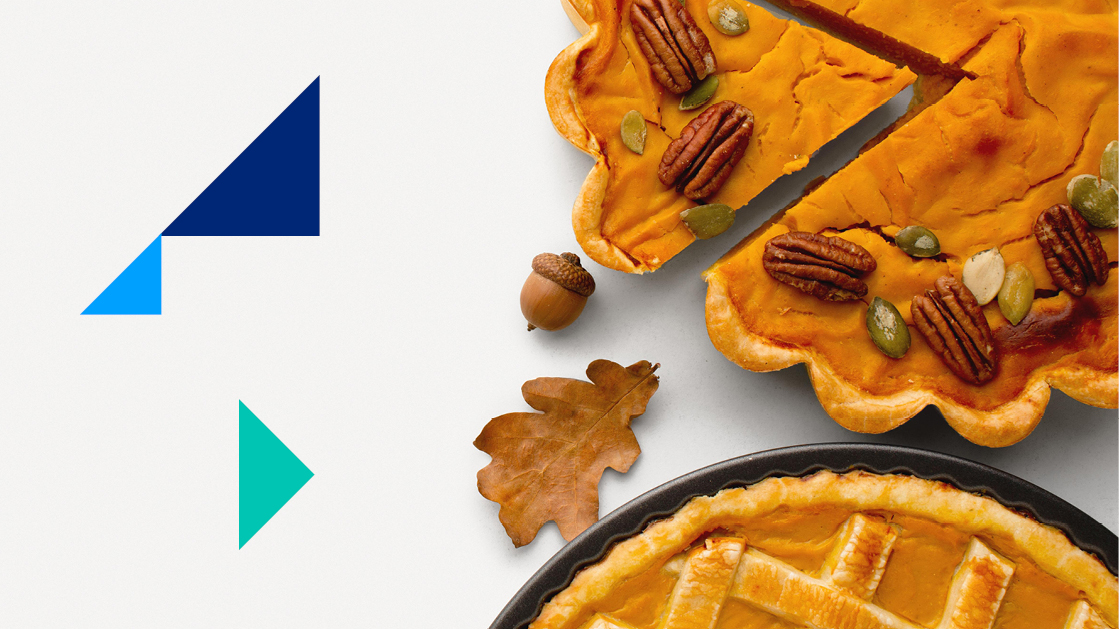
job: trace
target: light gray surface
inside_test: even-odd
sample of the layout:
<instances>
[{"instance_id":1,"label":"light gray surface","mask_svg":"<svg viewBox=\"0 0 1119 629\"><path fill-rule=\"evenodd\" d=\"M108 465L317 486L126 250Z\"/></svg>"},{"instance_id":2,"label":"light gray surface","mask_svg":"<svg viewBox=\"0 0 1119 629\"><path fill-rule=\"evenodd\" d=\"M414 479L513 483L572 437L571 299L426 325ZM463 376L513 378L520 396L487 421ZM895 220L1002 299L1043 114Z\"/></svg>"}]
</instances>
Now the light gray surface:
<instances>
[{"instance_id":1,"label":"light gray surface","mask_svg":"<svg viewBox=\"0 0 1119 629\"><path fill-rule=\"evenodd\" d=\"M1119 457L1116 415L1055 395L1037 432L1018 445L995 451L967 444L930 411L886 436L862 436L843 430L822 412L801 366L772 374L748 374L713 350L704 329L702 269L800 190L808 179L833 169L897 113L875 115L840 145L750 204L731 233L688 249L656 274L633 278L589 264L599 286L580 322L562 333L525 332L516 299L533 254L576 249L568 211L591 162L552 131L543 103L543 74L556 54L578 36L555 1L455 3L439 0L425 4L200 2L173 8L144 4L22 3L1 20L0 251L5 338L0 369L0 499L0 624L5 626L486 627L519 586L563 544L552 524L528 547L514 551L497 520L497 507L477 494L474 475L489 459L470 445L489 417L528 408L518 394L521 382L539 375L581 377L591 359L660 361L661 388L634 427L644 452L626 476L607 471L600 486L602 514L667 480L717 461L762 449L814 442L871 441L927 447L991 464L1049 489L1116 530ZM315 76L322 74L322 237L169 239L164 242L164 316L83 318L77 315ZM237 550L237 400L243 400L317 475L243 550Z\"/></svg>"}]
</instances>

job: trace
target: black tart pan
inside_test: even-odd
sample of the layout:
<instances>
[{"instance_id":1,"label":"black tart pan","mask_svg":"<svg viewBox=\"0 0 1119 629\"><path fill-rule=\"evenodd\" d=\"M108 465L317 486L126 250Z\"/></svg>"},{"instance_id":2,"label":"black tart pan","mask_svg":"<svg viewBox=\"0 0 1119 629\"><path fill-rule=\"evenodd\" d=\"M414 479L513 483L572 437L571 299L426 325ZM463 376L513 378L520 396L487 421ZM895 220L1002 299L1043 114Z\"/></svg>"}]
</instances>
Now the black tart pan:
<instances>
[{"instance_id":1,"label":"black tart pan","mask_svg":"<svg viewBox=\"0 0 1119 629\"><path fill-rule=\"evenodd\" d=\"M989 497L1007 507L1060 530L1075 544L1098 557L1114 575L1118 573L1119 538L1104 526L1064 500L1022 479L983 464L937 452L898 446L857 443L846 443L797 446L765 451L728 460L696 471L668 482L640 496L607 515L563 548L528 580L491 624L490 629L523 629L537 616L544 603L570 583L577 571L603 557L613 544L641 532L651 521L671 515L693 497L714 494L725 488L747 486L773 476L805 476L825 469L838 473L861 470L882 474L903 474L947 483L965 491Z\"/></svg>"}]
</instances>

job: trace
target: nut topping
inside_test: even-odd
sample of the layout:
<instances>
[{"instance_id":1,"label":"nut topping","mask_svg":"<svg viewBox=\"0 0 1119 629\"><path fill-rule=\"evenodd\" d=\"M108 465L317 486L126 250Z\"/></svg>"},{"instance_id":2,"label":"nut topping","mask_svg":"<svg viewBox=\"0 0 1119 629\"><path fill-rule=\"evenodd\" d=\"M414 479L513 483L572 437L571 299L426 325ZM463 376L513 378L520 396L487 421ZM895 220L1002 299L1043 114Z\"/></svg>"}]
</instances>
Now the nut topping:
<instances>
[{"instance_id":1,"label":"nut topping","mask_svg":"<svg viewBox=\"0 0 1119 629\"><path fill-rule=\"evenodd\" d=\"M1034 299L1035 289L1035 282L1032 272L1022 262L1016 262L1007 268L1003 284L998 293L998 305L1003 314L1012 325L1016 325L1024 319L1029 313Z\"/></svg>"},{"instance_id":2,"label":"nut topping","mask_svg":"<svg viewBox=\"0 0 1119 629\"><path fill-rule=\"evenodd\" d=\"M686 125L680 136L669 144L662 158L658 171L658 177L664 185L676 188L678 192L693 200L701 199L716 192L725 182L734 166L745 152L754 126L753 114L748 108L732 101L722 101L710 107Z\"/></svg>"},{"instance_id":3,"label":"nut topping","mask_svg":"<svg viewBox=\"0 0 1119 629\"><path fill-rule=\"evenodd\" d=\"M868 287L859 277L876 269L876 262L872 255L861 246L838 237L828 237L806 232L791 232L771 238L765 245L763 256L763 267L773 278L825 301L843 301L859 299L867 294Z\"/></svg>"},{"instance_id":4,"label":"nut topping","mask_svg":"<svg viewBox=\"0 0 1119 629\"><path fill-rule=\"evenodd\" d=\"M708 39L698 27L684 6L677 0L635 0L631 8L631 21L635 37L642 52L650 64L654 76L666 89L675 94L686 92L696 83L716 71L716 61Z\"/></svg>"},{"instance_id":5,"label":"nut topping","mask_svg":"<svg viewBox=\"0 0 1119 629\"><path fill-rule=\"evenodd\" d=\"M719 85L718 75L711 75L696 84L693 88L683 95L677 108L681 111L687 111L700 108L708 102L715 94Z\"/></svg>"},{"instance_id":6,"label":"nut topping","mask_svg":"<svg viewBox=\"0 0 1119 629\"><path fill-rule=\"evenodd\" d=\"M693 207L680 212L680 218L697 239L706 239L723 234L734 222L735 210L724 204L709 204Z\"/></svg>"},{"instance_id":7,"label":"nut topping","mask_svg":"<svg viewBox=\"0 0 1119 629\"><path fill-rule=\"evenodd\" d=\"M1046 209L1038 216L1033 227L1034 234L1040 246L1048 269L1055 284L1076 296L1084 296L1091 281L1103 286L1110 271L1107 255L1098 237L1090 229L1086 220L1069 205L1059 204Z\"/></svg>"},{"instance_id":8,"label":"nut topping","mask_svg":"<svg viewBox=\"0 0 1119 629\"><path fill-rule=\"evenodd\" d=\"M895 243L903 252L912 257L919 258L935 257L941 253L940 244L936 234L924 226L912 225L900 230L895 237Z\"/></svg>"},{"instance_id":9,"label":"nut topping","mask_svg":"<svg viewBox=\"0 0 1119 629\"><path fill-rule=\"evenodd\" d=\"M950 274L937 279L934 288L914 297L911 303L911 314L914 323L931 347L955 375L972 384L982 384L993 378L996 366L995 348L991 330L974 295Z\"/></svg>"},{"instance_id":10,"label":"nut topping","mask_svg":"<svg viewBox=\"0 0 1119 629\"><path fill-rule=\"evenodd\" d=\"M1006 268L1004 259L997 247L975 253L964 263L961 278L964 285L969 289L980 305L987 305L997 294L1004 281Z\"/></svg>"},{"instance_id":11,"label":"nut topping","mask_svg":"<svg viewBox=\"0 0 1119 629\"><path fill-rule=\"evenodd\" d=\"M639 155L643 155L644 148L647 136L647 129L646 122L642 114L636 110L631 110L624 115L620 127L620 134L623 144L630 150Z\"/></svg>"},{"instance_id":12,"label":"nut topping","mask_svg":"<svg viewBox=\"0 0 1119 629\"><path fill-rule=\"evenodd\" d=\"M714 28L724 35L737 36L749 30L749 22L747 14L735 0L712 0L708 6L708 16Z\"/></svg>"}]
</instances>

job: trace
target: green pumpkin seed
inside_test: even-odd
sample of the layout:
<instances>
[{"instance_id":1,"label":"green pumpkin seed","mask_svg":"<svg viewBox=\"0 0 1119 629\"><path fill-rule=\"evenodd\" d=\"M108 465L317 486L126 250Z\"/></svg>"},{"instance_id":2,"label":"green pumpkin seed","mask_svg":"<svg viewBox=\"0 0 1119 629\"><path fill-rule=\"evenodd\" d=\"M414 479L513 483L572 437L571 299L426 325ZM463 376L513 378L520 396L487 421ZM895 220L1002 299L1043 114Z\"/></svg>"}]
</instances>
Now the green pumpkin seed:
<instances>
[{"instance_id":1,"label":"green pumpkin seed","mask_svg":"<svg viewBox=\"0 0 1119 629\"><path fill-rule=\"evenodd\" d=\"M1004 281L1006 268L1004 260L996 247L976 253L963 263L962 278L963 283L973 294L980 305L985 305L995 298Z\"/></svg>"},{"instance_id":2,"label":"green pumpkin seed","mask_svg":"<svg viewBox=\"0 0 1119 629\"><path fill-rule=\"evenodd\" d=\"M908 328L902 316L896 307L890 302L876 296L867 310L866 319L867 330L871 339L882 352L892 358L902 358L909 348L911 340Z\"/></svg>"},{"instance_id":3,"label":"green pumpkin seed","mask_svg":"<svg viewBox=\"0 0 1119 629\"><path fill-rule=\"evenodd\" d=\"M1032 306L1035 290L1035 283L1033 275L1029 269L1021 262L1016 262L1007 268L1004 281L998 293L998 303L1001 311L1011 324L1016 325L1028 314Z\"/></svg>"},{"instance_id":4,"label":"green pumpkin seed","mask_svg":"<svg viewBox=\"0 0 1119 629\"><path fill-rule=\"evenodd\" d=\"M926 227L913 225L902 229L895 237L895 242L900 249L910 256L920 258L937 256L940 252L940 244L935 234Z\"/></svg>"},{"instance_id":5,"label":"green pumpkin seed","mask_svg":"<svg viewBox=\"0 0 1119 629\"><path fill-rule=\"evenodd\" d=\"M1114 187L1119 188L1119 141L1113 141L1108 144L1103 153L1101 160L1100 173L1101 177L1111 183Z\"/></svg>"},{"instance_id":6,"label":"green pumpkin seed","mask_svg":"<svg viewBox=\"0 0 1119 629\"><path fill-rule=\"evenodd\" d=\"M735 36L746 32L749 28L749 23L746 13L735 0L712 0L708 6L708 16L714 28L724 35Z\"/></svg>"},{"instance_id":7,"label":"green pumpkin seed","mask_svg":"<svg viewBox=\"0 0 1119 629\"><path fill-rule=\"evenodd\" d=\"M711 99L717 90L719 81L716 75L710 75L696 85L682 97L679 106L679 110L684 111L695 109L701 106Z\"/></svg>"},{"instance_id":8,"label":"green pumpkin seed","mask_svg":"<svg viewBox=\"0 0 1119 629\"><path fill-rule=\"evenodd\" d=\"M723 204L708 204L690 208L680 213L680 217L688 228L699 239L708 239L723 233L733 224L735 213L733 209Z\"/></svg>"},{"instance_id":9,"label":"green pumpkin seed","mask_svg":"<svg viewBox=\"0 0 1119 629\"><path fill-rule=\"evenodd\" d=\"M647 131L646 122L642 114L636 110L631 110L624 115L620 127L620 132L623 143L630 150L639 155L643 154Z\"/></svg>"},{"instance_id":10,"label":"green pumpkin seed","mask_svg":"<svg viewBox=\"0 0 1119 629\"><path fill-rule=\"evenodd\" d=\"M1087 174L1082 174L1073 178L1068 185L1067 192L1069 202L1092 226L1100 228L1115 228L1119 222L1119 195L1115 186L1106 180Z\"/></svg>"}]
</instances>

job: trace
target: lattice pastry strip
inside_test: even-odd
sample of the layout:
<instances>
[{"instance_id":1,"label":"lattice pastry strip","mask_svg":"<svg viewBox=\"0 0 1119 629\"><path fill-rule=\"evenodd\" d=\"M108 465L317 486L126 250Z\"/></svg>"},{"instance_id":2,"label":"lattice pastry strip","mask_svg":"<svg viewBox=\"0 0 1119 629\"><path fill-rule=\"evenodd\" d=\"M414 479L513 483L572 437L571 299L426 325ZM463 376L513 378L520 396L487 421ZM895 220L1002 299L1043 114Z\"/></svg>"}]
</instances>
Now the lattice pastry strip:
<instances>
[{"instance_id":1,"label":"lattice pastry strip","mask_svg":"<svg viewBox=\"0 0 1119 629\"><path fill-rule=\"evenodd\" d=\"M892 525L857 513L846 521L835 546L825 562L819 577L813 577L754 548L746 547L744 539L719 537L706 539L704 546L670 559L662 569L679 576L658 629L714 629L725 600L735 598L794 624L815 629L927 629L869 602L883 576L897 533ZM973 537L952 579L943 614L935 629L992 629L1016 566ZM1064 629L1112 629L1086 601L1081 600L1072 606ZM597 613L583 629L633 629L627 623Z\"/></svg>"},{"instance_id":2,"label":"lattice pastry strip","mask_svg":"<svg viewBox=\"0 0 1119 629\"><path fill-rule=\"evenodd\" d=\"M1064 629L1111 629L1101 617L1098 613L1087 601L1080 600L1073 605Z\"/></svg>"},{"instance_id":3,"label":"lattice pastry strip","mask_svg":"<svg viewBox=\"0 0 1119 629\"><path fill-rule=\"evenodd\" d=\"M847 519L841 532L839 540L825 562L819 579L868 601L877 589L885 570L897 533L894 527L879 519L873 519L862 514L856 514Z\"/></svg>"},{"instance_id":4,"label":"lattice pastry strip","mask_svg":"<svg viewBox=\"0 0 1119 629\"><path fill-rule=\"evenodd\" d=\"M670 597L665 617L660 627L664 629L712 629L717 621L745 546L744 540L740 538L716 538L707 538L704 546L691 552Z\"/></svg>"},{"instance_id":5,"label":"lattice pastry strip","mask_svg":"<svg viewBox=\"0 0 1119 629\"><path fill-rule=\"evenodd\" d=\"M990 549L976 538L972 538L963 560L957 569L950 586L946 610L937 629L990 629L993 625L1003 597L1013 575L1015 566Z\"/></svg>"},{"instance_id":6,"label":"lattice pastry strip","mask_svg":"<svg viewBox=\"0 0 1119 629\"><path fill-rule=\"evenodd\" d=\"M806 574L751 547L743 555L729 596L743 601L800 626L810 626L819 629L847 629L854 626L863 629L921 629L919 626L862 599L837 589L829 583Z\"/></svg>"}]
</instances>

